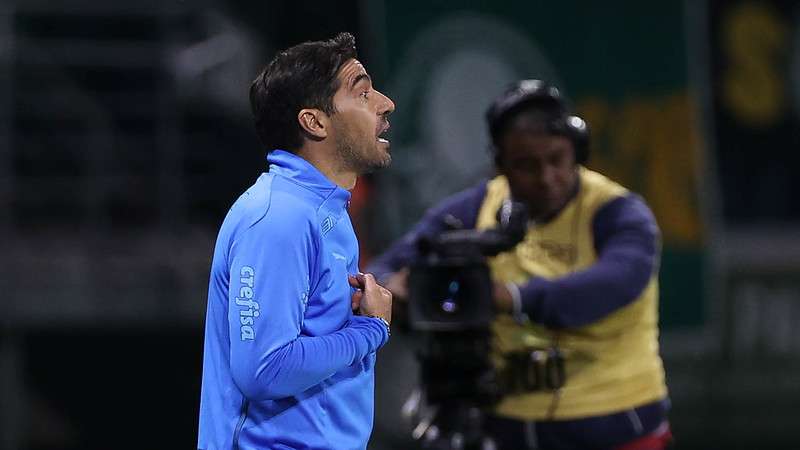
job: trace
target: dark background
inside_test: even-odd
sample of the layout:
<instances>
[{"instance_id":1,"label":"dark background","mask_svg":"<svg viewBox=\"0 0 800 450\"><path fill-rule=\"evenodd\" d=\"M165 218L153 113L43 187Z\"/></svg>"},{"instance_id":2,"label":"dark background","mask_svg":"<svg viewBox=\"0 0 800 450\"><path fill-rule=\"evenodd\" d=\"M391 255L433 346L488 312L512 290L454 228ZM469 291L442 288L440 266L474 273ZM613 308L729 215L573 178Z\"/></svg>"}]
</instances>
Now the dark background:
<instances>
[{"instance_id":1,"label":"dark background","mask_svg":"<svg viewBox=\"0 0 800 450\"><path fill-rule=\"evenodd\" d=\"M402 67L419 43L414 33L446 17L484 17L517 27L528 31L552 64L541 72L556 74L597 132L595 164L646 195L666 232L662 276L662 346L674 408L672 419L679 448L798 448L793 426L800 417L800 340L793 331L800 320L800 247L797 164L800 61L796 1L711 1L645 5L621 0L602 5L576 0L548 6L534 2L427 2L418 9L401 2L144 1L130 2L3 0L0 15L0 450L195 448L206 288L215 234L231 202L264 170L264 154L252 129L247 102L248 83L277 50L307 40L327 38L344 29L356 34L360 55L378 87L399 103L393 124L398 167L361 179L354 193L353 217L362 243L362 266L433 201L460 186L424 184L437 174L418 172L412 150L426 127L414 123L425 104L425 93L407 97L403 81L427 74L429 66ZM667 95L676 89L689 100L681 123L698 133L690 145L666 135L666 149L648 141L630 151L593 116L597 104L623 105L647 92ZM416 379L410 337L398 333L378 359L376 420L371 449L412 449L398 409ZM697 158L696 170L656 172L660 166L640 163L692 146L680 160ZM670 220L683 209L692 210L700 231L685 233ZM658 202L678 190L690 192L688 206ZM472 148L455 157L483 162L482 148ZM521 57L510 64L526 75L536 68ZM396 187L425 186L424 201L407 189L398 197ZM653 101L651 111L657 123L668 104ZM477 174L467 169L452 179L471 181ZM481 101L489 94L477 89L468 92ZM453 35L441 34L441 42L455 42ZM628 165L637 177L625 178Z\"/></svg>"}]
</instances>

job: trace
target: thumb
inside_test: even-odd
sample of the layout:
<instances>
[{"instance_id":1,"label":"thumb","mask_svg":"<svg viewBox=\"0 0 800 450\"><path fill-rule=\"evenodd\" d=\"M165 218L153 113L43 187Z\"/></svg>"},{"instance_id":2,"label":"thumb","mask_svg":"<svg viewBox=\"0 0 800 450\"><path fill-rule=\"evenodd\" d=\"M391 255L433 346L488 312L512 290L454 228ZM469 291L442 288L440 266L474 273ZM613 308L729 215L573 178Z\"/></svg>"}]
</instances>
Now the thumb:
<instances>
[{"instance_id":1,"label":"thumb","mask_svg":"<svg viewBox=\"0 0 800 450\"><path fill-rule=\"evenodd\" d=\"M363 290L374 290L377 285L374 275L367 273L359 274L360 278L359 278L363 283Z\"/></svg>"}]
</instances>

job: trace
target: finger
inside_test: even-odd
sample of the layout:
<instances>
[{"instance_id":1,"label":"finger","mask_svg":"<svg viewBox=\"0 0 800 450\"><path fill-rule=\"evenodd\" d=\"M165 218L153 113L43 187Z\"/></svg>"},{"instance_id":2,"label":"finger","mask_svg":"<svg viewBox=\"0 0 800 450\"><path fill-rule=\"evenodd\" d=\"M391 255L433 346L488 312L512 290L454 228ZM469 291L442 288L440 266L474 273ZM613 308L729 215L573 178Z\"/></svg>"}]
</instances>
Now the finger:
<instances>
[{"instance_id":1,"label":"finger","mask_svg":"<svg viewBox=\"0 0 800 450\"><path fill-rule=\"evenodd\" d=\"M373 275L369 273L360 273L361 278L363 281L363 285L365 290L370 289L368 290L372 290L374 289L378 286L376 281Z\"/></svg>"},{"instance_id":2,"label":"finger","mask_svg":"<svg viewBox=\"0 0 800 450\"><path fill-rule=\"evenodd\" d=\"M355 275L351 274L348 274L348 282L352 288L363 289L364 285L362 281Z\"/></svg>"},{"instance_id":3,"label":"finger","mask_svg":"<svg viewBox=\"0 0 800 450\"><path fill-rule=\"evenodd\" d=\"M363 296L363 292L362 291L358 291L352 296L351 301L351 309L355 311L359 309L360 308L360 304Z\"/></svg>"}]
</instances>

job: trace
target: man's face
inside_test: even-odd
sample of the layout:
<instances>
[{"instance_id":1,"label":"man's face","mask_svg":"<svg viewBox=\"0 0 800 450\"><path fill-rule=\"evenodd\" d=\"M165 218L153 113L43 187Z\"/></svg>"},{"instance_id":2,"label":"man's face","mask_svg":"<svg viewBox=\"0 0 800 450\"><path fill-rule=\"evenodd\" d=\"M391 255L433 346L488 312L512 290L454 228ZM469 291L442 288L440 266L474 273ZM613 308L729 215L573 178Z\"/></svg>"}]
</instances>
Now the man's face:
<instances>
[{"instance_id":1,"label":"man's face","mask_svg":"<svg viewBox=\"0 0 800 450\"><path fill-rule=\"evenodd\" d=\"M577 169L572 142L567 137L551 135L541 131L542 128L523 115L513 122L500 140L499 171L507 177L513 197L524 202L528 206L531 219L538 220L549 220L566 205L574 191L577 181Z\"/></svg>"},{"instance_id":2,"label":"man's face","mask_svg":"<svg viewBox=\"0 0 800 450\"><path fill-rule=\"evenodd\" d=\"M334 96L333 103L336 111L331 118L337 152L344 167L360 174L388 166L391 161L389 141L380 136L390 128L387 116L394 110L395 106L391 99L373 88L371 79L361 63L355 59L351 59L342 66L337 77L341 85Z\"/></svg>"}]
</instances>

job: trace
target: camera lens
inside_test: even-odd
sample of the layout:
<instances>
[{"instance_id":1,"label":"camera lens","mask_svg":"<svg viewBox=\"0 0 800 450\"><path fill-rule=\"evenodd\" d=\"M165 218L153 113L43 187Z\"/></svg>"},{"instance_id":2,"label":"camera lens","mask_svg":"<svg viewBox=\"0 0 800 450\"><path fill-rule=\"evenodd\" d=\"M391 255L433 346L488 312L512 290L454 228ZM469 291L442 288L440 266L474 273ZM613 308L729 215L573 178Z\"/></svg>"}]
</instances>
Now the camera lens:
<instances>
[{"instance_id":1,"label":"camera lens","mask_svg":"<svg viewBox=\"0 0 800 450\"><path fill-rule=\"evenodd\" d=\"M444 312L449 313L451 314L456 312L458 308L458 306L455 302L450 299L447 299L441 303L441 308Z\"/></svg>"}]
</instances>

